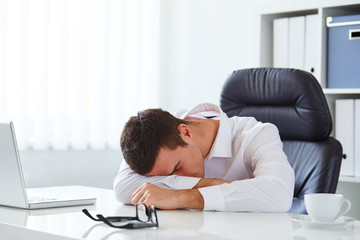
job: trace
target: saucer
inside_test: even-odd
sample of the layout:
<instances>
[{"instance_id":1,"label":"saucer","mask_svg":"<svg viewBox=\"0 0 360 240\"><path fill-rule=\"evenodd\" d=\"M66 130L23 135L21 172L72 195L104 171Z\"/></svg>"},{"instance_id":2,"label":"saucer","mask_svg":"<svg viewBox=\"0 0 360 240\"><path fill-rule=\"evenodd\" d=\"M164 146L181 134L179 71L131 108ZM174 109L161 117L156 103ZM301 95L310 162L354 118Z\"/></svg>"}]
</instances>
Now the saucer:
<instances>
[{"instance_id":1,"label":"saucer","mask_svg":"<svg viewBox=\"0 0 360 240\"><path fill-rule=\"evenodd\" d=\"M312 221L310 217L307 215L297 215L293 214L291 217L293 221L301 223L304 227L310 228L325 229L340 229L345 227L345 225L355 220L355 218L343 216L338 218L336 221L332 222L320 222Z\"/></svg>"}]
</instances>

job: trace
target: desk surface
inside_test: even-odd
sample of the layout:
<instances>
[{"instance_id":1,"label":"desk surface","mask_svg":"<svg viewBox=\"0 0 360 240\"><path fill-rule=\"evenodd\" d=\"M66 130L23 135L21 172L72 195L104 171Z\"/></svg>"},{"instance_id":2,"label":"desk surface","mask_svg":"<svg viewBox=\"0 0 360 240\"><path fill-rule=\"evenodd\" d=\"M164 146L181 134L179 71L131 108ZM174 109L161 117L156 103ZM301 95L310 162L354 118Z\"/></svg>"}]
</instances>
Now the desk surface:
<instances>
[{"instance_id":1,"label":"desk surface","mask_svg":"<svg viewBox=\"0 0 360 240\"><path fill-rule=\"evenodd\" d=\"M9 236L13 239L23 239L32 235L37 239L57 239L174 239L253 239L280 240L323 239L329 240L334 239L360 239L360 220L348 224L342 229L330 229L326 230L305 228L300 224L292 220L292 215L285 213L251 213L229 212L214 212L181 210L167 211L158 209L159 228L134 230L118 229L110 228L104 224L92 221L80 211L85 207L71 207L40 210L24 210L4 207L0 207L0 233L3 237L4 232L17 233ZM135 207L121 204L115 200L111 190L92 188L86 190L93 193L99 198L97 204L93 206L84 206L93 214L101 213L105 216L130 216L135 215Z\"/></svg>"}]
</instances>

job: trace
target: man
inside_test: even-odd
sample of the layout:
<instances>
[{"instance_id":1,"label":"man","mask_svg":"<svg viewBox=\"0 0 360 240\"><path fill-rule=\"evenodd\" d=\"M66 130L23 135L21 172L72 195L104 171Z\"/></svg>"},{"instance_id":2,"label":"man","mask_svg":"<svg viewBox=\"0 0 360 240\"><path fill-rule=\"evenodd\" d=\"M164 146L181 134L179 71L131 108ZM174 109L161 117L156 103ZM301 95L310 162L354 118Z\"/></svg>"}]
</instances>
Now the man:
<instances>
[{"instance_id":1,"label":"man","mask_svg":"<svg viewBox=\"0 0 360 240\"><path fill-rule=\"evenodd\" d=\"M285 212L290 209L292 203L294 186L294 173L282 149L282 144L277 129L273 124L257 122L253 117L236 117L228 118L218 106L210 104L201 104L182 114L176 114L179 118L159 109L152 109L141 112L136 116L130 118L125 126L121 136L121 146L124 158L119 172L114 180L114 187L116 198L123 203L132 203L143 202L161 209L170 209L185 208L209 210L233 211Z\"/></svg>"}]
</instances>

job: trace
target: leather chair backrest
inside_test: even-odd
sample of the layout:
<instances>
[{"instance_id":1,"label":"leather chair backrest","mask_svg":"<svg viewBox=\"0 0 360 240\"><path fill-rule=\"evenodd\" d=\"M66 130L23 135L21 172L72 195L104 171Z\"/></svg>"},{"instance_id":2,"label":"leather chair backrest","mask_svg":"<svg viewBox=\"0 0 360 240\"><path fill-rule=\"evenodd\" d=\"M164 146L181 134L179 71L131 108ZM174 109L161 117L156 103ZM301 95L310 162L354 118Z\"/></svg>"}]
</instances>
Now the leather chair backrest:
<instances>
[{"instance_id":1,"label":"leather chair backrest","mask_svg":"<svg viewBox=\"0 0 360 240\"><path fill-rule=\"evenodd\" d=\"M274 123L279 128L280 136L284 139L314 141L327 138L332 130L332 122L326 99L318 82L311 74L304 71L292 69L260 68L234 71L227 80L222 91L220 104L222 109L230 116L254 116L258 121Z\"/></svg>"},{"instance_id":2,"label":"leather chair backrest","mask_svg":"<svg viewBox=\"0 0 360 240\"><path fill-rule=\"evenodd\" d=\"M342 157L342 148L340 143L335 139L329 136L332 130L332 121L326 99L318 82L313 75L302 70L274 68L254 68L234 71L225 83L221 93L220 106L228 116L251 116L262 122L271 122L277 126L284 145L284 149L289 161L295 172L295 188L293 206L289 212L306 213L303 200L305 193L334 193L336 189Z\"/></svg>"}]
</instances>

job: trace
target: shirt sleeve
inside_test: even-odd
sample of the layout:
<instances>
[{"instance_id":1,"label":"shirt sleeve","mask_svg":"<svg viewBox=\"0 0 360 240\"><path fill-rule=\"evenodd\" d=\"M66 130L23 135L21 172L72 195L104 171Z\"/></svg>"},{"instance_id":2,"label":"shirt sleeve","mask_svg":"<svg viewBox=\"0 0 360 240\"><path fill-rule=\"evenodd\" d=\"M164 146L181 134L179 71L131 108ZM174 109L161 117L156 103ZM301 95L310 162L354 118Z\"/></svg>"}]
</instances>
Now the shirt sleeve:
<instances>
[{"instance_id":1,"label":"shirt sleeve","mask_svg":"<svg viewBox=\"0 0 360 240\"><path fill-rule=\"evenodd\" d=\"M282 143L279 136L277 128L271 124L266 124L263 128L251 141L246 148L243 156L236 157L244 159L249 172L251 172L253 176L249 179L233 181L232 183L198 189L204 198L205 205L203 210L238 211L275 212L285 212L289 210L292 204L294 185L294 172L287 160L287 158L282 148Z\"/></svg>"},{"instance_id":2,"label":"shirt sleeve","mask_svg":"<svg viewBox=\"0 0 360 240\"><path fill-rule=\"evenodd\" d=\"M118 173L115 177L113 183L114 191L116 199L125 204L131 204L132 194L134 192L140 187L147 182L149 182L160 187L168 189L191 189L199 182L200 178L180 176L175 175L167 176L156 176L148 177L140 175L131 170L125 161L122 161L120 169Z\"/></svg>"}]
</instances>

